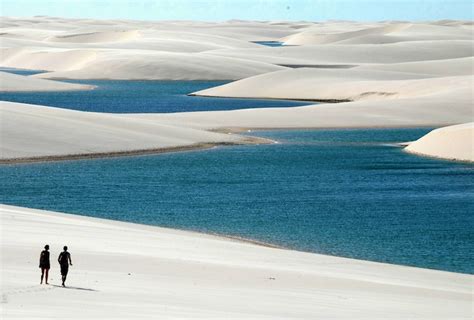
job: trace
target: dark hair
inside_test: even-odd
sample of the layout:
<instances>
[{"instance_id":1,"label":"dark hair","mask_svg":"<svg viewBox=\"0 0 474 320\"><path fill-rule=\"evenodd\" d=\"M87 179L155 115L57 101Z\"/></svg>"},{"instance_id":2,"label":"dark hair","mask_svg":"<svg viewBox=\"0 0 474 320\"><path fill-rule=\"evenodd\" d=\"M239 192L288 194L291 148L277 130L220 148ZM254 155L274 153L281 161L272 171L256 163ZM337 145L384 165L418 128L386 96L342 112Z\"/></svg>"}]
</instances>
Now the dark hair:
<instances>
[{"instance_id":1,"label":"dark hair","mask_svg":"<svg viewBox=\"0 0 474 320\"><path fill-rule=\"evenodd\" d=\"M67 248L69 247L65 246L63 247L64 251L67 251L69 249Z\"/></svg>"},{"instance_id":2,"label":"dark hair","mask_svg":"<svg viewBox=\"0 0 474 320\"><path fill-rule=\"evenodd\" d=\"M44 248L44 249L48 250L49 249L49 245L45 245Z\"/></svg>"}]
</instances>

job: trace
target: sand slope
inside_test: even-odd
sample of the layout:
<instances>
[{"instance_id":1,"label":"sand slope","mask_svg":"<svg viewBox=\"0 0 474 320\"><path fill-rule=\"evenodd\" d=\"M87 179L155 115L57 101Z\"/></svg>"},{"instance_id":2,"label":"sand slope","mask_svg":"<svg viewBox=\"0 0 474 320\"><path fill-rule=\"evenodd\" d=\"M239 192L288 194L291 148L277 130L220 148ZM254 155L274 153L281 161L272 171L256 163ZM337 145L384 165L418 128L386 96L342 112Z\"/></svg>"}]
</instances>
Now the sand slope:
<instances>
[{"instance_id":1,"label":"sand slope","mask_svg":"<svg viewBox=\"0 0 474 320\"><path fill-rule=\"evenodd\" d=\"M437 25L424 23L416 24L407 22L403 23L386 23L381 26L367 26L355 31L345 31L339 32L321 30L320 26L312 26L301 32L285 37L281 39L285 45L306 45L336 43L337 44L364 44L405 42L410 41L443 40L472 40L472 30L459 29L451 26Z\"/></svg>"},{"instance_id":2,"label":"sand slope","mask_svg":"<svg viewBox=\"0 0 474 320\"><path fill-rule=\"evenodd\" d=\"M474 48L472 45L472 40L445 40L443 41L415 41L385 44L373 44L355 45L351 44L343 45L328 44L304 46L294 46L270 48L242 49L227 49L215 50L208 52L217 55L247 59L277 64L287 64L332 65L343 64L356 65L368 63L396 63L420 61L450 59L469 57L474 56Z\"/></svg>"},{"instance_id":3,"label":"sand slope","mask_svg":"<svg viewBox=\"0 0 474 320\"><path fill-rule=\"evenodd\" d=\"M420 75L385 71L350 69L326 69L300 68L260 75L194 93L195 95L213 96L269 98L291 99L328 100L350 100L402 98L435 94L445 91L457 90L461 88L471 88L474 82L472 75L467 76L445 77L433 78L428 75L420 79Z\"/></svg>"},{"instance_id":4,"label":"sand slope","mask_svg":"<svg viewBox=\"0 0 474 320\"><path fill-rule=\"evenodd\" d=\"M417 154L453 160L469 161L474 162L474 123L469 123L440 128L432 131L426 135L408 145L405 149L406 151Z\"/></svg>"},{"instance_id":5,"label":"sand slope","mask_svg":"<svg viewBox=\"0 0 474 320\"><path fill-rule=\"evenodd\" d=\"M113 114L93 113L7 102L0 102L1 133L0 154L2 160L20 158L28 158L69 155L84 155L88 154L151 149L173 148L208 143L237 143L242 140L237 136L220 134L185 128L163 125L143 119L136 119L118 116Z\"/></svg>"},{"instance_id":6,"label":"sand slope","mask_svg":"<svg viewBox=\"0 0 474 320\"><path fill-rule=\"evenodd\" d=\"M283 67L254 61L222 57L216 57L200 53L172 53L168 52L152 53L141 51L130 51L117 53L103 52L97 52L100 56L95 60L78 70L52 72L36 75L35 77L54 79L106 79L137 80L141 79L150 80L231 80L244 78L258 74L271 72L286 69Z\"/></svg>"},{"instance_id":7,"label":"sand slope","mask_svg":"<svg viewBox=\"0 0 474 320\"><path fill-rule=\"evenodd\" d=\"M23 76L5 72L0 72L0 92L25 91L56 91L79 90L84 90L93 89L93 86L89 85L84 85L61 82L48 80L38 79L27 76Z\"/></svg>"},{"instance_id":8,"label":"sand slope","mask_svg":"<svg viewBox=\"0 0 474 320\"><path fill-rule=\"evenodd\" d=\"M126 117L153 119L158 122L204 129L241 128L249 129L256 128L365 128L388 127L436 126L444 126L466 122L472 119L473 108L471 94L471 87L419 97L379 100L368 100L344 103L330 104L322 104L309 106L289 108L276 108L236 110L228 111L200 112L170 114L130 115L120 115Z\"/></svg>"},{"instance_id":9,"label":"sand slope","mask_svg":"<svg viewBox=\"0 0 474 320\"><path fill-rule=\"evenodd\" d=\"M471 315L471 293L473 276L460 274L376 263L270 248L188 232L123 223L3 205L0 209L2 232L1 250L2 254L2 316L6 318L50 318L67 310L67 318L77 319L92 318L162 318L211 319L301 319L328 318L373 319L387 318L434 319L468 319ZM66 289L59 287L59 269L55 260L64 244L69 246L73 263L69 273ZM39 284L40 274L37 263L39 253L46 242L50 245L52 266L49 286Z\"/></svg>"},{"instance_id":10,"label":"sand slope","mask_svg":"<svg viewBox=\"0 0 474 320\"><path fill-rule=\"evenodd\" d=\"M96 52L89 50L64 50L17 48L4 48L1 55L2 59L1 63L3 67L19 68L37 70L55 70L62 71L80 69L88 63L95 60L97 56Z\"/></svg>"}]
</instances>

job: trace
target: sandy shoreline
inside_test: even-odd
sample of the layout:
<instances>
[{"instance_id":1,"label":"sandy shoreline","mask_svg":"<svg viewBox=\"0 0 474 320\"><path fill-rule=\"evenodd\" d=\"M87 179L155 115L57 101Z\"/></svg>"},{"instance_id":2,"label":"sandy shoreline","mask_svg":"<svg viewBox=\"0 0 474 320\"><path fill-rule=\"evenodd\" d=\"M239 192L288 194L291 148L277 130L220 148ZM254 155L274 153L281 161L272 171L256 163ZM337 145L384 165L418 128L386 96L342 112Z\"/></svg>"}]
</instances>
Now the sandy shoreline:
<instances>
[{"instance_id":1,"label":"sandy shoreline","mask_svg":"<svg viewBox=\"0 0 474 320\"><path fill-rule=\"evenodd\" d=\"M222 146L249 145L268 144L275 143L272 140L258 137L245 136L241 141L237 142L198 143L184 146L161 148L137 150L123 151L118 151L103 153L98 152L86 154L76 154L52 156L16 158L4 159L0 159L0 165L19 164L26 163L49 162L59 161L78 160L97 159L135 156L146 155L155 155L165 153L171 153L193 151L204 150Z\"/></svg>"},{"instance_id":2,"label":"sandy shoreline","mask_svg":"<svg viewBox=\"0 0 474 320\"><path fill-rule=\"evenodd\" d=\"M8 318L49 317L68 307L70 318L126 317L147 318L152 314L157 317L202 318L260 318L269 319L326 317L378 319L389 314L392 318L443 318L462 319L470 317L472 275L461 274L342 258L267 247L205 234L32 209L0 205L2 235L2 260L2 315ZM49 243L54 258L61 246L67 243L72 254L74 266L70 270L68 280L69 290L57 286L58 267L53 263L50 275L51 286L34 285L39 281L39 272L36 263L38 253L44 243ZM63 302L59 305L46 302L57 299Z\"/></svg>"}]
</instances>

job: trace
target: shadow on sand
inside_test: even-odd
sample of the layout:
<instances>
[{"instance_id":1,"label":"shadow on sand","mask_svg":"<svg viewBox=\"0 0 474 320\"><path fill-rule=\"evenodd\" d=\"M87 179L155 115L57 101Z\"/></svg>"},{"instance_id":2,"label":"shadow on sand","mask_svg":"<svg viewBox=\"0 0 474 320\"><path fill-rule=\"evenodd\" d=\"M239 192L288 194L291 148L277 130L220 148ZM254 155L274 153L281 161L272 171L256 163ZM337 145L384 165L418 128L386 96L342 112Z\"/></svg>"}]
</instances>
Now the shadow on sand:
<instances>
[{"instance_id":1,"label":"shadow on sand","mask_svg":"<svg viewBox=\"0 0 474 320\"><path fill-rule=\"evenodd\" d=\"M52 286L60 288L76 290L88 291L97 292L99 291L94 289L89 288L85 288L77 287L68 286L64 287L60 285L52 285Z\"/></svg>"}]
</instances>

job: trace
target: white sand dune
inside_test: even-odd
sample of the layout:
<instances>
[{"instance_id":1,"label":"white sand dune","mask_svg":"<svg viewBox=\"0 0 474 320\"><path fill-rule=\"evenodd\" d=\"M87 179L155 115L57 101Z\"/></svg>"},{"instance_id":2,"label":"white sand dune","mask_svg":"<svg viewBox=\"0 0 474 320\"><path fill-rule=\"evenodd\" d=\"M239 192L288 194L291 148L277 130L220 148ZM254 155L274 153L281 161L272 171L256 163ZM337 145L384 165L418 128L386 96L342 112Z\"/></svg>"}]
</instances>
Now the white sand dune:
<instances>
[{"instance_id":1,"label":"white sand dune","mask_svg":"<svg viewBox=\"0 0 474 320\"><path fill-rule=\"evenodd\" d=\"M201 112L168 114L132 115L121 115L129 117L152 119L160 123L204 129L223 129L227 128L244 129L263 128L267 129L278 128L372 128L389 127L444 126L466 122L472 119L473 109L471 88L464 88L455 90L417 97L381 100L369 100L332 104L322 104L303 107L252 109L225 111Z\"/></svg>"},{"instance_id":2,"label":"white sand dune","mask_svg":"<svg viewBox=\"0 0 474 320\"><path fill-rule=\"evenodd\" d=\"M285 45L309 45L334 43L339 44L376 44L415 41L440 40L472 40L472 31L451 26L445 26L429 24L397 23L388 23L382 26L364 28L360 30L325 33L317 27L312 27L307 30L282 38Z\"/></svg>"},{"instance_id":3,"label":"white sand dune","mask_svg":"<svg viewBox=\"0 0 474 320\"><path fill-rule=\"evenodd\" d=\"M90 85L85 85L68 83L34 78L5 72L0 72L0 92L25 91L57 91L80 90L89 90L95 88Z\"/></svg>"},{"instance_id":4,"label":"white sand dune","mask_svg":"<svg viewBox=\"0 0 474 320\"><path fill-rule=\"evenodd\" d=\"M322 45L300 46L292 46L272 48L244 49L228 49L216 50L209 52L216 55L240 58L261 61L278 64L295 64L296 61L302 64L315 64L313 65L334 64L397 63L433 60L450 59L470 57L474 55L473 40L446 40L444 41L415 41L385 44L341 45L330 44Z\"/></svg>"},{"instance_id":5,"label":"white sand dune","mask_svg":"<svg viewBox=\"0 0 474 320\"><path fill-rule=\"evenodd\" d=\"M249 109L241 110L164 114L107 114L83 112L6 102L1 102L2 138L0 151L1 160L42 157L67 157L73 155L85 155L150 150L159 151L164 148L189 147L205 144L243 143L248 141L235 135L219 134L201 130L255 128L325 128L427 126L442 126L464 122L472 117L471 87L422 97L385 100L382 104L378 101L364 101L334 104L324 104L304 107L268 109ZM450 102L450 107L446 109L446 101Z\"/></svg>"},{"instance_id":6,"label":"white sand dune","mask_svg":"<svg viewBox=\"0 0 474 320\"><path fill-rule=\"evenodd\" d=\"M460 274L362 261L265 247L207 235L181 231L2 205L0 209L2 232L1 250L2 256L2 315L6 318L50 318L59 315L73 319L123 318L264 319L301 319L328 318L373 319L389 318L398 319L469 319L472 311L472 276ZM60 288L59 269L55 260L63 245L68 245L73 261L67 280L68 288ZM50 285L39 285L40 276L37 259L42 247L47 242L51 248Z\"/></svg>"},{"instance_id":7,"label":"white sand dune","mask_svg":"<svg viewBox=\"0 0 474 320\"><path fill-rule=\"evenodd\" d=\"M466 21L404 22L367 23L338 21L320 23L302 22L267 22L231 21L218 23L182 21L151 22L143 21L74 19L37 17L29 19L7 18L3 20L0 66L37 69L49 71L30 78L187 80L244 79L222 86L205 90L197 94L220 96L324 100L354 100L347 103L314 105L309 107L151 115L105 115L44 110L45 116L39 107L5 107L13 122L3 130L4 140L10 149L8 156L23 157L67 154L71 152L104 152L173 146L171 136L185 134L186 139L178 139L177 147L207 140L209 132L197 131L204 138L192 139L183 132L189 129L284 128L431 126L442 126L467 122L472 120L473 55L472 24ZM271 48L251 43L256 40L277 40L285 37L294 39L310 33L317 38L309 45ZM107 128L102 131L66 130L69 125L74 125L79 113L91 127L96 121ZM29 112L13 113L14 109L35 110L33 119L42 119L42 129L21 131L15 120L27 127ZM341 42L373 36L398 37L397 43L380 44L376 42L345 44ZM354 66L348 69L290 69L278 65ZM110 134L123 125L117 121L136 121L126 132L134 137ZM66 133L61 141L49 140L55 133L49 129L46 135L37 134L47 127ZM166 142L155 143L162 126L173 126L171 131L165 131ZM153 127L153 135L144 135L142 144L133 144L142 137L141 125ZM100 134L102 141L94 143L92 134ZM60 112L63 124L50 115ZM219 141L223 136L211 136ZM89 141L83 145L77 141Z\"/></svg>"},{"instance_id":8,"label":"white sand dune","mask_svg":"<svg viewBox=\"0 0 474 320\"><path fill-rule=\"evenodd\" d=\"M74 50L52 49L7 48L6 48L3 48L1 56L1 66L6 67L37 70L58 71L63 71L79 69L86 65L97 58L97 52L92 50Z\"/></svg>"},{"instance_id":9,"label":"white sand dune","mask_svg":"<svg viewBox=\"0 0 474 320\"><path fill-rule=\"evenodd\" d=\"M80 69L76 70L57 71L35 75L35 77L54 79L94 79L145 80L228 80L241 79L258 74L287 69L286 68L262 62L223 57L217 57L201 53L179 53L163 52L151 53L147 51L135 51L127 50L127 52L97 52L97 58Z\"/></svg>"},{"instance_id":10,"label":"white sand dune","mask_svg":"<svg viewBox=\"0 0 474 320\"><path fill-rule=\"evenodd\" d=\"M2 160L24 158L40 158L60 156L87 155L98 153L110 153L143 150L158 150L168 148L195 146L207 144L243 143L243 139L237 136L209 132L186 128L182 128L164 125L144 119L138 119L123 117L113 114L85 112L8 102L0 102L1 134L0 154Z\"/></svg>"},{"instance_id":11,"label":"white sand dune","mask_svg":"<svg viewBox=\"0 0 474 320\"><path fill-rule=\"evenodd\" d=\"M405 150L412 153L451 160L457 160L474 162L474 122L463 124L440 128L432 131L426 135L408 145Z\"/></svg>"},{"instance_id":12,"label":"white sand dune","mask_svg":"<svg viewBox=\"0 0 474 320\"><path fill-rule=\"evenodd\" d=\"M87 43L95 43L99 42L102 43L126 41L137 39L140 35L139 31L135 30L124 30L120 31L113 31L82 33L74 33L62 34L53 36L46 39L46 41L57 42Z\"/></svg>"},{"instance_id":13,"label":"white sand dune","mask_svg":"<svg viewBox=\"0 0 474 320\"><path fill-rule=\"evenodd\" d=\"M427 61L422 61L391 64L368 64L357 67L357 70L376 70L396 72L400 72L430 76L445 76L468 75L474 75L474 57L467 57L465 58L451 59Z\"/></svg>"},{"instance_id":14,"label":"white sand dune","mask_svg":"<svg viewBox=\"0 0 474 320\"><path fill-rule=\"evenodd\" d=\"M473 75L432 78L421 78L416 74L371 70L360 70L356 68L347 70L343 69L328 69L298 68L260 75L194 93L201 96L265 98L324 100L344 100L385 99L403 98L433 94L437 94L444 91L456 90L462 88L472 88L474 81Z\"/></svg>"}]
</instances>

